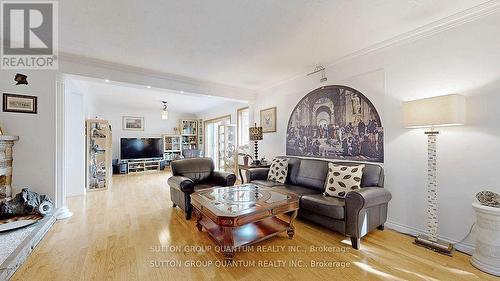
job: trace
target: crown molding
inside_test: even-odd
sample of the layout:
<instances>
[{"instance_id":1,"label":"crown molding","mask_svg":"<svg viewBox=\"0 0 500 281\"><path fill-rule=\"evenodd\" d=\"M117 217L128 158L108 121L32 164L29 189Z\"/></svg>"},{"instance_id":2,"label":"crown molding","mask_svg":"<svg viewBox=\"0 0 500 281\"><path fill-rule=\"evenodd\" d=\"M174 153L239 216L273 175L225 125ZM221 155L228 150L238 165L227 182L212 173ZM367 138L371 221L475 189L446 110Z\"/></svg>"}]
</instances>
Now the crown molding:
<instances>
[{"instance_id":1,"label":"crown molding","mask_svg":"<svg viewBox=\"0 0 500 281\"><path fill-rule=\"evenodd\" d=\"M257 93L253 90L220 83L203 80L180 75L163 72L145 68L122 64L104 60L82 56L67 52L60 51L58 57L60 61L60 70L62 68L64 73L64 67L61 67L65 62L90 66L103 69L107 69L120 72L125 72L131 74L145 76L149 78L152 78L186 84L196 87L206 89L210 92L217 91L242 93L251 97L255 96Z\"/></svg>"},{"instance_id":2,"label":"crown molding","mask_svg":"<svg viewBox=\"0 0 500 281\"><path fill-rule=\"evenodd\" d=\"M462 25L471 22L500 11L500 0L491 0L489 1L433 22L383 41L372 45L349 54L324 64L325 68L327 69L347 61L372 53L388 48L398 46L422 39ZM264 87L259 90L267 90L304 76L307 75L303 72L282 81Z\"/></svg>"}]
</instances>

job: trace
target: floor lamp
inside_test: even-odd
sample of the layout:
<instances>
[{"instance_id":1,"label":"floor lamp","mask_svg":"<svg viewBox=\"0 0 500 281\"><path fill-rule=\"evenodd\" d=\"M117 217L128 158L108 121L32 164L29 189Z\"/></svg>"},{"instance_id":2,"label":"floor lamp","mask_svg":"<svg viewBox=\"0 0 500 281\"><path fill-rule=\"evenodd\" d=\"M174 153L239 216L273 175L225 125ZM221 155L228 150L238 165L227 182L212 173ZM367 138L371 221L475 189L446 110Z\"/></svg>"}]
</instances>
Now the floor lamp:
<instances>
[{"instance_id":1,"label":"floor lamp","mask_svg":"<svg viewBox=\"0 0 500 281\"><path fill-rule=\"evenodd\" d=\"M439 133L435 127L465 125L465 97L460 95L447 95L405 102L403 104L403 115L405 127L410 128L430 128L426 133L428 140L427 158L428 166L427 170L428 174L427 191L427 235L420 235L416 237L415 243L419 245L447 255L452 255L454 249L452 244L446 242L438 239L438 194L437 171L437 136Z\"/></svg>"}]
</instances>

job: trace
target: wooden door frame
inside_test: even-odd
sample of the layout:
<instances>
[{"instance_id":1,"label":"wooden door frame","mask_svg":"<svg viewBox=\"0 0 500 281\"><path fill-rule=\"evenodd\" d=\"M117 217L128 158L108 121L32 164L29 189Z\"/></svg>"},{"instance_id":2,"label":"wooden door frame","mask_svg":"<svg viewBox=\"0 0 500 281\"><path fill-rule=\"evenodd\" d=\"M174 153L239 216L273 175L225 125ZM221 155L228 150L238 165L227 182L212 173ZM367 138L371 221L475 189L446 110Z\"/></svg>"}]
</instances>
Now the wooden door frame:
<instances>
[{"instance_id":1,"label":"wooden door frame","mask_svg":"<svg viewBox=\"0 0 500 281\"><path fill-rule=\"evenodd\" d=\"M236 141L238 148L241 144L240 143L239 135L239 131L241 124L240 116L240 112L244 110L248 110L249 114L250 113L249 106L245 106L247 107L238 108L237 111L236 118L237 116L237 130Z\"/></svg>"},{"instance_id":2,"label":"wooden door frame","mask_svg":"<svg viewBox=\"0 0 500 281\"><path fill-rule=\"evenodd\" d=\"M204 147L205 151L205 155L208 154L208 143L206 133L207 135L207 131L206 129L207 123L213 123L227 119L229 119L229 124L232 121L231 114L227 114L222 116L206 120L203 121L203 126L205 137Z\"/></svg>"}]
</instances>

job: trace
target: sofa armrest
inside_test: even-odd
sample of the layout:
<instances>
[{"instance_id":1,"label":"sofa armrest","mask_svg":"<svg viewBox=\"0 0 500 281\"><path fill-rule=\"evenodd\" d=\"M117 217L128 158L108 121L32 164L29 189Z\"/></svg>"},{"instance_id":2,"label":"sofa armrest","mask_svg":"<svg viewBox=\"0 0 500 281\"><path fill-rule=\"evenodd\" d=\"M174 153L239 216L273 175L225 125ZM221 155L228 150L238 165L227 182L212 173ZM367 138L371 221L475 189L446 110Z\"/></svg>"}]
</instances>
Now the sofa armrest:
<instances>
[{"instance_id":1,"label":"sofa armrest","mask_svg":"<svg viewBox=\"0 0 500 281\"><path fill-rule=\"evenodd\" d=\"M190 179L186 177L178 176L173 176L168 179L168 185L175 188L179 189L183 192L189 194L193 193L194 191L194 182Z\"/></svg>"},{"instance_id":2,"label":"sofa armrest","mask_svg":"<svg viewBox=\"0 0 500 281\"><path fill-rule=\"evenodd\" d=\"M345 199L346 234L354 238L360 238L373 229L384 224L387 218L387 203L391 200L392 196L388 190L380 187L366 187L348 192Z\"/></svg>"},{"instance_id":3,"label":"sofa armrest","mask_svg":"<svg viewBox=\"0 0 500 281\"><path fill-rule=\"evenodd\" d=\"M236 180L236 175L232 173L225 172L219 171L214 171L211 176L211 181L221 186L233 186Z\"/></svg>"},{"instance_id":4,"label":"sofa armrest","mask_svg":"<svg viewBox=\"0 0 500 281\"><path fill-rule=\"evenodd\" d=\"M250 182L256 180L267 180L268 175L270 168L251 168L247 170L246 169L246 174L247 182Z\"/></svg>"},{"instance_id":5,"label":"sofa armrest","mask_svg":"<svg viewBox=\"0 0 500 281\"><path fill-rule=\"evenodd\" d=\"M377 205L384 204L388 202L392 199L391 193L387 190L383 188L379 187L364 187L347 193L345 200L346 206L348 209L357 210L368 208Z\"/></svg>"}]
</instances>

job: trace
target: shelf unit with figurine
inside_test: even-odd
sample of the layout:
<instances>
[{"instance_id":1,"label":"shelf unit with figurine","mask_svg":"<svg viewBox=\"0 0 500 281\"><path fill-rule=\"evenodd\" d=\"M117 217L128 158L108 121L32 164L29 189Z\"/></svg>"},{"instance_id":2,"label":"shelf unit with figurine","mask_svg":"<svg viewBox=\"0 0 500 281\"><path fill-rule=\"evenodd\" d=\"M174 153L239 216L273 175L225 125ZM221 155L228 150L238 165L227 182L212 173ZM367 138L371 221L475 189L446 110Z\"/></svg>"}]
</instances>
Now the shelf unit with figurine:
<instances>
[{"instance_id":1,"label":"shelf unit with figurine","mask_svg":"<svg viewBox=\"0 0 500 281\"><path fill-rule=\"evenodd\" d=\"M86 187L87 191L105 190L111 186L112 180L112 136L111 127L108 121L99 119L86 120Z\"/></svg>"}]
</instances>

